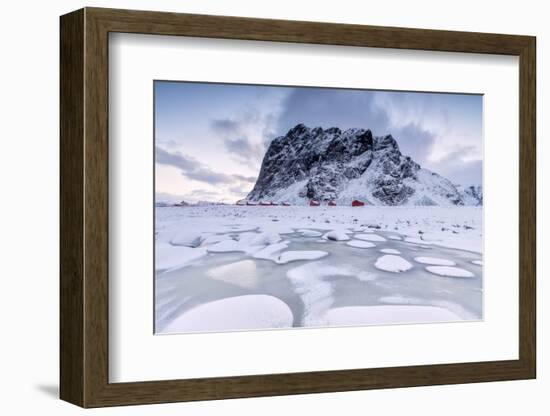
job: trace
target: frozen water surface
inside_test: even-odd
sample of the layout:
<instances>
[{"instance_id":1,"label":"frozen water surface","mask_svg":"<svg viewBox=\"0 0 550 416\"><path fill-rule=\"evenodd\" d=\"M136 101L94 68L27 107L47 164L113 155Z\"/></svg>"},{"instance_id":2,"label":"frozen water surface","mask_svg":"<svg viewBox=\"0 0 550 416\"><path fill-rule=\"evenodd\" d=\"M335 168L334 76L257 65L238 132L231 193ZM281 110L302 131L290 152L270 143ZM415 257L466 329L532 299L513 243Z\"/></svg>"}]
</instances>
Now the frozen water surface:
<instances>
[{"instance_id":1,"label":"frozen water surface","mask_svg":"<svg viewBox=\"0 0 550 416\"><path fill-rule=\"evenodd\" d=\"M473 208L406 208L376 207L364 208L333 207L329 210L319 207L250 207L214 206L210 207L169 207L156 209L156 234L155 321L157 333L220 331L274 328L433 322L482 319L481 210ZM466 222L471 228L460 228L458 233L440 231ZM335 239L318 238L334 232ZM375 251L363 248L376 246Z\"/></svg>"},{"instance_id":2,"label":"frozen water surface","mask_svg":"<svg viewBox=\"0 0 550 416\"><path fill-rule=\"evenodd\" d=\"M455 266L455 262L447 259L444 259L432 257L428 257L418 256L420 257L415 257L414 260L419 263L432 265L447 266Z\"/></svg>"}]
</instances>

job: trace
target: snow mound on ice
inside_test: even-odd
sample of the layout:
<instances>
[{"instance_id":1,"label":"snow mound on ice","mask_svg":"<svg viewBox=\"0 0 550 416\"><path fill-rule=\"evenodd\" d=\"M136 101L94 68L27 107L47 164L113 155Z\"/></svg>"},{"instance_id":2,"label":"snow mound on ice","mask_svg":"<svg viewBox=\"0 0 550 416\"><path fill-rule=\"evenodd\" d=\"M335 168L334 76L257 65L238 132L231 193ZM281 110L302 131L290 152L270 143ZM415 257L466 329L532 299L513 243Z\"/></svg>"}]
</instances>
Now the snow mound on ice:
<instances>
[{"instance_id":1,"label":"snow mound on ice","mask_svg":"<svg viewBox=\"0 0 550 416\"><path fill-rule=\"evenodd\" d=\"M456 267L440 266L427 266L426 269L430 272L437 275L449 277L475 277L474 274L467 270Z\"/></svg>"},{"instance_id":2,"label":"snow mound on ice","mask_svg":"<svg viewBox=\"0 0 550 416\"><path fill-rule=\"evenodd\" d=\"M454 266L457 264L453 261L449 260L440 258L432 257L415 257L414 260L419 263L440 266Z\"/></svg>"},{"instance_id":3,"label":"snow mound on ice","mask_svg":"<svg viewBox=\"0 0 550 416\"><path fill-rule=\"evenodd\" d=\"M302 234L303 237L318 237L322 236L322 233L318 231L305 229L301 229L297 230L297 232Z\"/></svg>"},{"instance_id":4,"label":"snow mound on ice","mask_svg":"<svg viewBox=\"0 0 550 416\"><path fill-rule=\"evenodd\" d=\"M213 253L237 252L246 252L250 247L238 241L232 240L225 240L212 245L208 246L207 251Z\"/></svg>"},{"instance_id":5,"label":"snow mound on ice","mask_svg":"<svg viewBox=\"0 0 550 416\"><path fill-rule=\"evenodd\" d=\"M217 300L202 304L187 311L176 318L163 329L162 333L228 331L254 329L284 328L291 327L293 322L293 315L287 304L275 297L267 295L244 295Z\"/></svg>"},{"instance_id":6,"label":"snow mound on ice","mask_svg":"<svg viewBox=\"0 0 550 416\"><path fill-rule=\"evenodd\" d=\"M238 236L238 240L224 240L208 246L207 248L208 252L214 253L237 252L243 252L250 255L255 253L270 245L277 243L281 241L281 237L276 233L265 232L261 233L251 232L243 232Z\"/></svg>"},{"instance_id":7,"label":"snow mound on ice","mask_svg":"<svg viewBox=\"0 0 550 416\"><path fill-rule=\"evenodd\" d=\"M371 248L376 246L375 244L367 241L357 240L353 240L348 242L347 241L346 245L356 248Z\"/></svg>"},{"instance_id":8,"label":"snow mound on ice","mask_svg":"<svg viewBox=\"0 0 550 416\"><path fill-rule=\"evenodd\" d=\"M179 229L175 234L169 242L173 245L180 246L195 247L199 246L205 237L204 233L196 230L190 229Z\"/></svg>"},{"instance_id":9,"label":"snow mound on ice","mask_svg":"<svg viewBox=\"0 0 550 416\"><path fill-rule=\"evenodd\" d=\"M314 250L290 251L291 250L281 253L276 262L280 264L285 264L293 261L302 260L314 260L322 258L328 256L329 253L324 251L318 250Z\"/></svg>"},{"instance_id":10,"label":"snow mound on ice","mask_svg":"<svg viewBox=\"0 0 550 416\"><path fill-rule=\"evenodd\" d=\"M379 257L375 263L375 267L381 270L397 273L406 271L412 268L414 266L409 262L400 256L392 255L386 255Z\"/></svg>"},{"instance_id":11,"label":"snow mound on ice","mask_svg":"<svg viewBox=\"0 0 550 416\"><path fill-rule=\"evenodd\" d=\"M483 262L480 260L475 260L471 261L471 263L476 265L481 266L483 265Z\"/></svg>"},{"instance_id":12,"label":"snow mound on ice","mask_svg":"<svg viewBox=\"0 0 550 416\"><path fill-rule=\"evenodd\" d=\"M278 243L269 245L253 254L253 257L259 259L276 261L278 257L278 253L288 247L288 242L282 242Z\"/></svg>"},{"instance_id":13,"label":"snow mound on ice","mask_svg":"<svg viewBox=\"0 0 550 416\"><path fill-rule=\"evenodd\" d=\"M398 255L402 253L400 251L396 249L392 249L386 248L387 249L382 249L379 251L385 254L393 254Z\"/></svg>"},{"instance_id":14,"label":"snow mound on ice","mask_svg":"<svg viewBox=\"0 0 550 416\"><path fill-rule=\"evenodd\" d=\"M223 241L230 240L232 239L230 235L226 234L216 234L205 237L201 242L200 245L203 246L217 243Z\"/></svg>"},{"instance_id":15,"label":"snow mound on ice","mask_svg":"<svg viewBox=\"0 0 550 416\"><path fill-rule=\"evenodd\" d=\"M323 235L323 238L326 239L333 241L346 241L350 239L350 238L344 231L338 230L333 230Z\"/></svg>"},{"instance_id":16,"label":"snow mound on ice","mask_svg":"<svg viewBox=\"0 0 550 416\"><path fill-rule=\"evenodd\" d=\"M274 244L279 242L282 240L278 233L268 232L255 233L254 231L249 233L243 233L239 235L239 242L247 244L251 246L257 246Z\"/></svg>"},{"instance_id":17,"label":"snow mound on ice","mask_svg":"<svg viewBox=\"0 0 550 416\"><path fill-rule=\"evenodd\" d=\"M373 233L374 234L356 234L355 233L354 238L367 241L381 242L388 241L383 237L378 235Z\"/></svg>"},{"instance_id":18,"label":"snow mound on ice","mask_svg":"<svg viewBox=\"0 0 550 416\"><path fill-rule=\"evenodd\" d=\"M445 322L462 320L459 316L444 308L432 306L394 305L382 305L378 306L351 306L335 308L329 310L326 315L326 320L329 325L347 326L350 325L378 325L383 324L416 323Z\"/></svg>"},{"instance_id":19,"label":"snow mound on ice","mask_svg":"<svg viewBox=\"0 0 550 416\"><path fill-rule=\"evenodd\" d=\"M167 243L157 242L155 249L155 271L161 271L172 270L186 266L192 262L208 254L205 248L193 248L185 246L175 246Z\"/></svg>"}]
</instances>

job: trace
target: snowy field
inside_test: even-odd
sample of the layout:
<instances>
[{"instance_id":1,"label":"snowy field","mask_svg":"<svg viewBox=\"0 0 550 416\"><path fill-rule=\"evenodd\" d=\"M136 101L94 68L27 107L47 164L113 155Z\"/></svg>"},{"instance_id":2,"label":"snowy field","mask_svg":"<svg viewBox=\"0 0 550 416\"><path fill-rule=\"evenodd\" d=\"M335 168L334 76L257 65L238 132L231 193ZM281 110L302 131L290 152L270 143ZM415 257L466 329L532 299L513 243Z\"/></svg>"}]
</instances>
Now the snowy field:
<instances>
[{"instance_id":1,"label":"snowy field","mask_svg":"<svg viewBox=\"0 0 550 416\"><path fill-rule=\"evenodd\" d=\"M482 209L475 207L296 207L228 206L156 207L155 256L155 320L157 333L174 333L306 327L446 322L482 319Z\"/></svg>"}]
</instances>

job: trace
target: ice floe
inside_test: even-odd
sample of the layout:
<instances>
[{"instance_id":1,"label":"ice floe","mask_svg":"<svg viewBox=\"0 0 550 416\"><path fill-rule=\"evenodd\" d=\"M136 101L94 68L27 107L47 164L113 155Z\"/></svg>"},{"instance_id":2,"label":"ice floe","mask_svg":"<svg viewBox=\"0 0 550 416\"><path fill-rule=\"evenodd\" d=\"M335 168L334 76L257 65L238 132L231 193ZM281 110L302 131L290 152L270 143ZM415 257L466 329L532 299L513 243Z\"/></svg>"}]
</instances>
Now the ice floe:
<instances>
[{"instance_id":1,"label":"ice floe","mask_svg":"<svg viewBox=\"0 0 550 416\"><path fill-rule=\"evenodd\" d=\"M318 250L304 250L292 251L291 250L282 252L276 261L280 264L288 263L293 261L304 260L316 260L328 256L329 252Z\"/></svg>"},{"instance_id":2,"label":"ice floe","mask_svg":"<svg viewBox=\"0 0 550 416\"><path fill-rule=\"evenodd\" d=\"M273 296L260 294L238 296L217 300L199 305L181 314L162 329L162 333L228 331L254 329L286 328L293 325L293 315L287 304Z\"/></svg>"},{"instance_id":3,"label":"ice floe","mask_svg":"<svg viewBox=\"0 0 550 416\"><path fill-rule=\"evenodd\" d=\"M473 273L467 270L460 268L456 267L440 266L427 266L426 269L430 272L437 275L449 277L476 277Z\"/></svg>"},{"instance_id":4,"label":"ice floe","mask_svg":"<svg viewBox=\"0 0 550 416\"><path fill-rule=\"evenodd\" d=\"M415 257L414 260L419 263L424 264L440 266L454 266L457 264L453 261L449 260L440 258L420 256L421 257Z\"/></svg>"},{"instance_id":5,"label":"ice floe","mask_svg":"<svg viewBox=\"0 0 550 416\"><path fill-rule=\"evenodd\" d=\"M366 241L360 240L351 240L346 243L346 245L356 248L371 248L376 246L374 243Z\"/></svg>"},{"instance_id":6,"label":"ice floe","mask_svg":"<svg viewBox=\"0 0 550 416\"><path fill-rule=\"evenodd\" d=\"M204 246L217 243L223 241L230 240L233 238L228 234L213 234L215 235L210 235L202 239L200 243L201 246Z\"/></svg>"},{"instance_id":7,"label":"ice floe","mask_svg":"<svg viewBox=\"0 0 550 416\"><path fill-rule=\"evenodd\" d=\"M341 230L333 230L323 235L323 238L326 239L333 241L346 241L350 239L350 238L345 231Z\"/></svg>"},{"instance_id":8,"label":"ice floe","mask_svg":"<svg viewBox=\"0 0 550 416\"><path fill-rule=\"evenodd\" d=\"M207 250L204 248L195 248L184 246L176 246L166 243L160 242L156 242L155 251L155 271L162 271L171 270L183 267L200 258L207 254Z\"/></svg>"},{"instance_id":9,"label":"ice floe","mask_svg":"<svg viewBox=\"0 0 550 416\"><path fill-rule=\"evenodd\" d=\"M187 230L182 229L177 231L170 241L171 245L181 246L196 247L200 245L204 238L210 234L191 229Z\"/></svg>"},{"instance_id":10,"label":"ice floe","mask_svg":"<svg viewBox=\"0 0 550 416\"><path fill-rule=\"evenodd\" d=\"M207 248L208 252L215 253L238 252L242 252L251 255L263 249L265 247L280 242L282 238L276 233L268 233L244 232L238 235L238 240L223 240L217 243L208 246Z\"/></svg>"},{"instance_id":11,"label":"ice floe","mask_svg":"<svg viewBox=\"0 0 550 416\"><path fill-rule=\"evenodd\" d=\"M318 237L322 236L322 233L318 231L305 229L300 229L296 231L299 233L304 237Z\"/></svg>"},{"instance_id":12,"label":"ice floe","mask_svg":"<svg viewBox=\"0 0 550 416\"><path fill-rule=\"evenodd\" d=\"M402 257L395 255L385 255L378 258L375 263L375 267L381 270L396 273L407 271L413 267L413 265Z\"/></svg>"},{"instance_id":13,"label":"ice floe","mask_svg":"<svg viewBox=\"0 0 550 416\"><path fill-rule=\"evenodd\" d=\"M355 234L353 238L368 241L381 242L388 241L383 237L374 233L370 234L360 233L362 234Z\"/></svg>"},{"instance_id":14,"label":"ice floe","mask_svg":"<svg viewBox=\"0 0 550 416\"><path fill-rule=\"evenodd\" d=\"M396 249L386 248L384 249L380 249L380 252L386 254L393 254L398 255L402 253L398 250Z\"/></svg>"},{"instance_id":15,"label":"ice floe","mask_svg":"<svg viewBox=\"0 0 550 416\"><path fill-rule=\"evenodd\" d=\"M268 260L276 261L279 257L279 253L289 247L287 242L281 242L279 243L271 244L256 252L253 255L254 258Z\"/></svg>"}]
</instances>

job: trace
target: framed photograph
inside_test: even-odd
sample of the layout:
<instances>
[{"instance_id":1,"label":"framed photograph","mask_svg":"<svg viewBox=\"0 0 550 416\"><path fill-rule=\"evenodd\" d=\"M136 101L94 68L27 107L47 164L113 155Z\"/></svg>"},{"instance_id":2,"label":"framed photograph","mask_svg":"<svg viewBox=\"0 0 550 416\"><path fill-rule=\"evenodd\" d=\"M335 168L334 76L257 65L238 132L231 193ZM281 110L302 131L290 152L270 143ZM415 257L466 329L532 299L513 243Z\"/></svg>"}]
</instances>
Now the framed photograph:
<instances>
[{"instance_id":1,"label":"framed photograph","mask_svg":"<svg viewBox=\"0 0 550 416\"><path fill-rule=\"evenodd\" d=\"M91 8L84 8L61 17L61 352L61 399L85 407L93 407L524 379L536 378L535 173L535 37Z\"/></svg>"}]
</instances>

